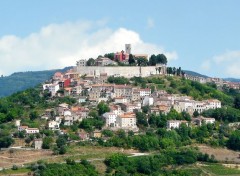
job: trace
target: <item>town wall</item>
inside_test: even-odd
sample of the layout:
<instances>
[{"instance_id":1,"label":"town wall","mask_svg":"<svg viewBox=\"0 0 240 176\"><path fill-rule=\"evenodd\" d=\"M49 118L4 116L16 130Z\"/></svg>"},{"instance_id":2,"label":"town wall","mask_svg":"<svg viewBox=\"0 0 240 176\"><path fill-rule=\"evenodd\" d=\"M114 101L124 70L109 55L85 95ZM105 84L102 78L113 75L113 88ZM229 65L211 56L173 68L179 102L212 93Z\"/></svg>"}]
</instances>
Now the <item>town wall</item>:
<instances>
[{"instance_id":1,"label":"town wall","mask_svg":"<svg viewBox=\"0 0 240 176\"><path fill-rule=\"evenodd\" d=\"M139 77L139 76L146 77L152 75L159 74L158 70L157 72L156 69L158 67L154 66L147 66L143 67L135 66L104 66L101 67L97 66L77 66L74 68L76 72L80 73L82 75L86 74L87 75L91 75L98 76L102 73L107 73L108 76L123 76L129 78L136 76ZM162 68L160 74L165 74L166 66L161 66Z\"/></svg>"}]
</instances>

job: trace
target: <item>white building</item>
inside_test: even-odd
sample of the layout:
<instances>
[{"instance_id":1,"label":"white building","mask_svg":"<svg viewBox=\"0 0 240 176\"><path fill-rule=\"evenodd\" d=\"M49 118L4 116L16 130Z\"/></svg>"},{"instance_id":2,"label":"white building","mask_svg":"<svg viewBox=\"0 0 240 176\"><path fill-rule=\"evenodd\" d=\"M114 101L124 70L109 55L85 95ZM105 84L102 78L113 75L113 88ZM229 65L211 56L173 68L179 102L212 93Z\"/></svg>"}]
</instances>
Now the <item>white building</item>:
<instances>
[{"instance_id":1,"label":"white building","mask_svg":"<svg viewBox=\"0 0 240 176\"><path fill-rule=\"evenodd\" d=\"M115 97L114 99L114 103L117 103L115 104L120 103L127 103L128 101L128 99L124 97Z\"/></svg>"},{"instance_id":2,"label":"white building","mask_svg":"<svg viewBox=\"0 0 240 176\"><path fill-rule=\"evenodd\" d=\"M74 118L73 117L73 116L66 115L68 116L64 116L64 125L69 126L73 125Z\"/></svg>"},{"instance_id":3,"label":"white building","mask_svg":"<svg viewBox=\"0 0 240 176\"><path fill-rule=\"evenodd\" d=\"M182 123L184 123L188 125L187 121L181 120L168 120L167 123L167 129L178 128L179 128Z\"/></svg>"},{"instance_id":4,"label":"white building","mask_svg":"<svg viewBox=\"0 0 240 176\"><path fill-rule=\"evenodd\" d=\"M221 101L220 101L216 99L210 99L205 101L207 105L208 109L212 109L221 108Z\"/></svg>"},{"instance_id":5,"label":"white building","mask_svg":"<svg viewBox=\"0 0 240 176\"><path fill-rule=\"evenodd\" d=\"M194 101L193 104L193 111L197 111L199 114L208 109L207 106L208 105L204 102L200 101Z\"/></svg>"},{"instance_id":6,"label":"white building","mask_svg":"<svg viewBox=\"0 0 240 176\"><path fill-rule=\"evenodd\" d=\"M124 114L123 113L123 111L122 111L120 106L118 105L112 105L114 106L110 106L110 111L115 114L118 115Z\"/></svg>"},{"instance_id":7,"label":"white building","mask_svg":"<svg viewBox=\"0 0 240 176\"><path fill-rule=\"evenodd\" d=\"M136 123L136 115L133 113L127 113L117 116L117 125L121 128L137 128Z\"/></svg>"},{"instance_id":8,"label":"white building","mask_svg":"<svg viewBox=\"0 0 240 176\"><path fill-rule=\"evenodd\" d=\"M108 127L115 127L116 126L116 122L117 116L116 114L109 112L107 112L102 115L105 121L105 126Z\"/></svg>"},{"instance_id":9,"label":"white building","mask_svg":"<svg viewBox=\"0 0 240 176\"><path fill-rule=\"evenodd\" d=\"M50 121L48 124L48 128L51 130L59 130L59 127L60 123L56 121Z\"/></svg>"},{"instance_id":10,"label":"white building","mask_svg":"<svg viewBox=\"0 0 240 176\"><path fill-rule=\"evenodd\" d=\"M214 124L215 122L215 118L208 118L201 116L197 118L194 118L192 121L196 124L200 126L204 123L207 124Z\"/></svg>"},{"instance_id":11,"label":"white building","mask_svg":"<svg viewBox=\"0 0 240 176\"><path fill-rule=\"evenodd\" d=\"M29 128L25 129L26 133L29 134L34 134L39 133L39 129L37 128Z\"/></svg>"},{"instance_id":12,"label":"white building","mask_svg":"<svg viewBox=\"0 0 240 176\"><path fill-rule=\"evenodd\" d=\"M123 108L123 110L126 112L134 112L134 110L141 110L141 103L139 102L135 102L137 103L128 103L123 105L124 110Z\"/></svg>"},{"instance_id":13,"label":"white building","mask_svg":"<svg viewBox=\"0 0 240 176\"><path fill-rule=\"evenodd\" d=\"M108 58L104 57L100 58L99 58L95 60L96 67L97 66L102 66L113 65L117 65L117 62L114 61Z\"/></svg>"},{"instance_id":14,"label":"white building","mask_svg":"<svg viewBox=\"0 0 240 176\"><path fill-rule=\"evenodd\" d=\"M72 114L70 110L65 110L63 113L64 116L71 116Z\"/></svg>"},{"instance_id":15,"label":"white building","mask_svg":"<svg viewBox=\"0 0 240 176\"><path fill-rule=\"evenodd\" d=\"M145 106L152 106L154 103L154 98L149 96L145 96L142 102L142 105Z\"/></svg>"},{"instance_id":16,"label":"white building","mask_svg":"<svg viewBox=\"0 0 240 176\"><path fill-rule=\"evenodd\" d=\"M139 89L140 95L140 97L150 96L151 94L151 89L149 88L145 88L147 89Z\"/></svg>"},{"instance_id":17,"label":"white building","mask_svg":"<svg viewBox=\"0 0 240 176\"><path fill-rule=\"evenodd\" d=\"M76 65L79 66L86 66L87 61L83 59L78 61L77 61Z\"/></svg>"},{"instance_id":18,"label":"white building","mask_svg":"<svg viewBox=\"0 0 240 176\"><path fill-rule=\"evenodd\" d=\"M58 83L53 83L55 84L43 84L43 90L47 90L52 94L50 95L55 96L57 92L60 88Z\"/></svg>"},{"instance_id":19,"label":"white building","mask_svg":"<svg viewBox=\"0 0 240 176\"><path fill-rule=\"evenodd\" d=\"M85 103L87 98L88 97L82 96L81 95L78 99L78 102L81 103Z\"/></svg>"},{"instance_id":20,"label":"white building","mask_svg":"<svg viewBox=\"0 0 240 176\"><path fill-rule=\"evenodd\" d=\"M193 105L193 102L191 101L175 101L173 107L176 111L180 113L181 112L186 111L184 112L189 112L190 114L189 110L192 109Z\"/></svg>"},{"instance_id":21,"label":"white building","mask_svg":"<svg viewBox=\"0 0 240 176\"><path fill-rule=\"evenodd\" d=\"M16 120L15 122L15 126L18 127L20 126L21 122L21 120Z\"/></svg>"},{"instance_id":22,"label":"white building","mask_svg":"<svg viewBox=\"0 0 240 176\"><path fill-rule=\"evenodd\" d=\"M34 148L37 150L41 150L42 149L42 145L43 143L42 139L35 139L34 142Z\"/></svg>"}]
</instances>

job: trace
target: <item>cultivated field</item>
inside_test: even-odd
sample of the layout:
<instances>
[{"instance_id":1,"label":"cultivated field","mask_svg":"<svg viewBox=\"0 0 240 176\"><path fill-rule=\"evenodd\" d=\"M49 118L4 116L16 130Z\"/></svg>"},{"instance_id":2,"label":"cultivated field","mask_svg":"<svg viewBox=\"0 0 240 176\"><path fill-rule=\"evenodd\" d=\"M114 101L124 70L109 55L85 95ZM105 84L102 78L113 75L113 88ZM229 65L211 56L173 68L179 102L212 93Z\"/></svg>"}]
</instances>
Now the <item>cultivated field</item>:
<instances>
[{"instance_id":1,"label":"cultivated field","mask_svg":"<svg viewBox=\"0 0 240 176\"><path fill-rule=\"evenodd\" d=\"M8 168L13 166L11 165L16 165L20 166L24 164L29 163L40 160L46 158L51 157L52 155L52 151L44 150L26 150L12 149L14 150L0 151L0 168Z\"/></svg>"},{"instance_id":2,"label":"cultivated field","mask_svg":"<svg viewBox=\"0 0 240 176\"><path fill-rule=\"evenodd\" d=\"M103 162L104 159L114 153L121 152L127 154L129 154L137 152L136 150L125 150L118 148L114 147L110 147L90 146L75 146L75 145L70 147L66 155L52 155L52 151L50 150L21 150L19 149L15 150L1 151L0 154L0 168L5 168L7 169L12 168L13 165L21 166L38 161L38 160L42 160L46 162L64 162L66 158L70 158L79 161L82 159L86 159L96 166L97 170L101 173L105 172L106 167ZM0 175L4 175L3 172L0 172ZM11 175L15 174L11 171Z\"/></svg>"},{"instance_id":3,"label":"cultivated field","mask_svg":"<svg viewBox=\"0 0 240 176\"><path fill-rule=\"evenodd\" d=\"M240 160L239 156L240 152L238 152L222 148L213 148L209 146L203 145L199 145L198 147L202 153L206 153L210 155L212 155L213 154L217 160L225 163L239 163L240 165Z\"/></svg>"}]
</instances>

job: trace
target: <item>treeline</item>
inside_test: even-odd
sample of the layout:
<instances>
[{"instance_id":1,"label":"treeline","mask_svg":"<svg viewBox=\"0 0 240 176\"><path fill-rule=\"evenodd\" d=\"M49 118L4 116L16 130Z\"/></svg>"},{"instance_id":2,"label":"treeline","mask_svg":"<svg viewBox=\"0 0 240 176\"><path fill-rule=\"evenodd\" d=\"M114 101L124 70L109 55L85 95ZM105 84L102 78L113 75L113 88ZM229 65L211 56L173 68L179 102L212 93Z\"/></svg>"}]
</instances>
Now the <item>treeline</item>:
<instances>
[{"instance_id":1,"label":"treeline","mask_svg":"<svg viewBox=\"0 0 240 176\"><path fill-rule=\"evenodd\" d=\"M72 98L68 97L59 97L54 100L50 101L50 98L48 94L42 92L41 87L39 86L37 87L28 89L24 91L15 93L8 97L2 98L0 100L0 124L3 123L11 121L17 118L19 119L23 118L23 120L27 120L26 118L33 120L38 118L43 110L47 108L51 108L55 107L59 104L64 102L69 104L71 105L77 102L76 101L76 100Z\"/></svg>"},{"instance_id":2,"label":"treeline","mask_svg":"<svg viewBox=\"0 0 240 176\"><path fill-rule=\"evenodd\" d=\"M166 65L168 61L166 56L163 54L154 55L154 54L150 56L149 61L147 58L143 57L136 57L135 55L131 54L129 54L129 57L127 65L134 66L155 66L157 64L162 64ZM117 62L119 66L124 66L127 64L122 63L114 57L114 53L106 53L104 56L112 60ZM96 65L96 61L95 60L104 57L101 55L99 55L96 59L92 58L89 58L86 63L87 66L92 66Z\"/></svg>"},{"instance_id":3,"label":"treeline","mask_svg":"<svg viewBox=\"0 0 240 176\"><path fill-rule=\"evenodd\" d=\"M163 151L160 153L152 156L130 157L125 156L127 155L117 153L105 159L105 163L108 167L106 172L109 173L106 175L122 176L122 175L126 176L135 175L176 175L189 176L193 174L187 170L177 170L175 166L180 166L186 164L192 164L198 161L216 162L213 156L209 157L206 153L205 155L192 148L184 148L177 150L171 150L173 149Z\"/></svg>"},{"instance_id":4,"label":"treeline","mask_svg":"<svg viewBox=\"0 0 240 176\"><path fill-rule=\"evenodd\" d=\"M148 129L145 134L134 135L134 134L131 130L127 133L122 130L120 130L115 133L107 132L103 132L103 134L107 140L105 141L101 139L97 139L99 145L109 147L116 146L114 147L128 148L128 149L132 148L137 149L141 151L149 151L160 150L170 148L176 148L192 144L193 139L199 143L204 143L215 146L225 146L228 140L225 138L230 135L228 129L218 128L211 124L204 124L199 127L191 128L184 124L183 124L177 129L168 131L166 128ZM218 134L217 136L214 136L214 132Z\"/></svg>"},{"instance_id":5,"label":"treeline","mask_svg":"<svg viewBox=\"0 0 240 176\"><path fill-rule=\"evenodd\" d=\"M89 176L97 176L98 174L98 173L93 165L91 164L86 160L81 160L81 162L80 163L76 163L75 161L70 159L66 159L66 164L55 163L51 164L47 164L41 161L37 163L31 165L30 168L33 172L35 176L78 176L82 176L84 175Z\"/></svg>"}]
</instances>

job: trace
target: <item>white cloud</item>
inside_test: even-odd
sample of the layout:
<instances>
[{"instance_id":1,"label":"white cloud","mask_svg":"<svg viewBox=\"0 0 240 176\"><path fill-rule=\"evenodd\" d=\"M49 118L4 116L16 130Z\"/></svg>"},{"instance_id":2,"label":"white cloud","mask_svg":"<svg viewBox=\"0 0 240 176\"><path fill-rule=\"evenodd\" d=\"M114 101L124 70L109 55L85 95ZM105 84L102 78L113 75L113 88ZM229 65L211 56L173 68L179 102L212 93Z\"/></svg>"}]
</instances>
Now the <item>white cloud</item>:
<instances>
[{"instance_id":1,"label":"white cloud","mask_svg":"<svg viewBox=\"0 0 240 176\"><path fill-rule=\"evenodd\" d=\"M107 27L104 21L94 22L84 21L86 22L71 22L60 24L51 24L42 28L39 32L30 34L26 37L22 38L15 36L3 36L0 40L0 74L7 75L19 71L28 71L61 68L67 66L74 65L78 59L87 59L91 57L96 57L99 55L111 52L121 51L125 47L125 43L132 43L132 53L141 53L152 54L165 53L169 60L177 59L177 52L167 52L160 46L142 41L138 33L134 31L123 28L113 30Z\"/></svg>"},{"instance_id":2,"label":"white cloud","mask_svg":"<svg viewBox=\"0 0 240 176\"><path fill-rule=\"evenodd\" d=\"M215 73L217 73L223 77L240 77L240 51L236 50L234 51L226 51L225 53L218 55L214 56L210 59L203 62L202 64L202 68L206 70L214 70Z\"/></svg>"},{"instance_id":3,"label":"white cloud","mask_svg":"<svg viewBox=\"0 0 240 176\"><path fill-rule=\"evenodd\" d=\"M148 18L147 21L147 28L153 28L155 25L155 23L153 19L152 18Z\"/></svg>"},{"instance_id":4,"label":"white cloud","mask_svg":"<svg viewBox=\"0 0 240 176\"><path fill-rule=\"evenodd\" d=\"M225 62L234 61L238 60L239 62L240 60L240 51L226 51L224 54L216 56L213 57L213 59L217 65L218 64Z\"/></svg>"},{"instance_id":5,"label":"white cloud","mask_svg":"<svg viewBox=\"0 0 240 176\"><path fill-rule=\"evenodd\" d=\"M201 64L201 68L207 71L210 70L211 65L211 61L210 60L206 60Z\"/></svg>"},{"instance_id":6,"label":"white cloud","mask_svg":"<svg viewBox=\"0 0 240 176\"><path fill-rule=\"evenodd\" d=\"M240 65L240 61L238 61L238 62L234 64L235 63L233 63L226 68L226 72L229 76L227 77L235 77L240 78L240 71L239 67Z\"/></svg>"}]
</instances>

